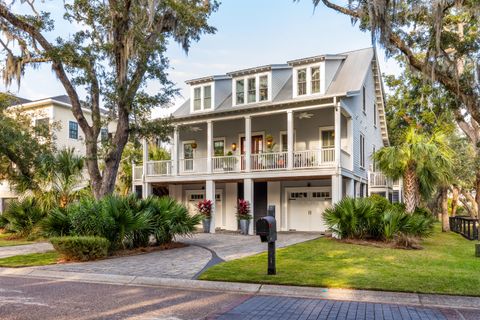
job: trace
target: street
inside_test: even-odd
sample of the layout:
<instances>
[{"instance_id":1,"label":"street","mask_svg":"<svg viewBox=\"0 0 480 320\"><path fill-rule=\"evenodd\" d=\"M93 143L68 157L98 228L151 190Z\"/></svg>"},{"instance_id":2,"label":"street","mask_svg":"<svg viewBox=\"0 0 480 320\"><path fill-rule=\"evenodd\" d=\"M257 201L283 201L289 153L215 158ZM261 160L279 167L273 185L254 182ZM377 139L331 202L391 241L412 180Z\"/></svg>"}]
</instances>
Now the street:
<instances>
[{"instance_id":1,"label":"street","mask_svg":"<svg viewBox=\"0 0 480 320\"><path fill-rule=\"evenodd\" d=\"M318 299L309 299L274 296L237 294L218 291L183 290L157 287L90 283L15 277L0 277L0 319L77 319L81 320L98 319L225 319L339 319L459 319L473 320L480 318L480 312L476 310L460 310L431 308L412 306Z\"/></svg>"}]
</instances>

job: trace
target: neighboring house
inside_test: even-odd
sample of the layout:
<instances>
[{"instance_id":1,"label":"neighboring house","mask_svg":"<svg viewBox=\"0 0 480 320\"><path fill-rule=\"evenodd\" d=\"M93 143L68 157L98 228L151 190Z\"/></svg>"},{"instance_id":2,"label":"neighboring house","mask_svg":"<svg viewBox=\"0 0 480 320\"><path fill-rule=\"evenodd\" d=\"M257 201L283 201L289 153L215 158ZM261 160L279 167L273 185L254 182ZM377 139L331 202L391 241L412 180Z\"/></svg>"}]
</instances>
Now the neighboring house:
<instances>
[{"instance_id":1,"label":"neighboring house","mask_svg":"<svg viewBox=\"0 0 480 320\"><path fill-rule=\"evenodd\" d=\"M32 101L18 97L18 104L11 106L12 109L19 109L30 116L32 120L32 125L36 125L48 123L52 128L52 134L54 137L54 143L57 150L65 148L74 148L77 153L81 155L85 155L85 144L83 134L75 118L72 113L70 101L68 96L64 95ZM9 201L18 197L10 188L6 181L0 181L0 213L4 210ZM107 128L102 129L102 138L108 137L109 132L113 132L114 128L114 124L109 124ZM89 120L90 111L84 108L84 112Z\"/></svg>"},{"instance_id":2,"label":"neighboring house","mask_svg":"<svg viewBox=\"0 0 480 320\"><path fill-rule=\"evenodd\" d=\"M215 200L211 232L216 229L237 230L236 207L237 199L247 199L251 204L255 220L266 215L267 205L275 205L278 231L325 231L322 215L323 210L346 196L363 197L368 193L368 171L371 166L370 154L389 143L385 119L382 81L375 49L369 48L338 54L327 54L290 61L286 64L268 65L241 70L218 76L210 76L188 81L191 98L173 113L172 161L148 161L148 146L144 142L144 163L133 170L134 191L145 196L167 190L169 195L185 203L194 210L195 203L204 198ZM252 223L249 233L254 233Z\"/></svg>"}]
</instances>

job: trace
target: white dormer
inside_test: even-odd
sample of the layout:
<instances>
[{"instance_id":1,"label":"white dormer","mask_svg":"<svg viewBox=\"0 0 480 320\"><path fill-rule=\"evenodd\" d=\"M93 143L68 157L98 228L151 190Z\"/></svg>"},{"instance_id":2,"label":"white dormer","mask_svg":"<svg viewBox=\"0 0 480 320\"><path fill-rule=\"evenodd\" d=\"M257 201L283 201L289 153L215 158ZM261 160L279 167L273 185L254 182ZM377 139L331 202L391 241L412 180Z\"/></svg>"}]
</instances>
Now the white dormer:
<instances>
[{"instance_id":1,"label":"white dormer","mask_svg":"<svg viewBox=\"0 0 480 320\"><path fill-rule=\"evenodd\" d=\"M326 92L337 70L339 63L335 63L335 68L327 68L331 64L329 60L342 61L346 56L338 55L325 55L323 56L319 56L289 61L288 63L292 68L292 72L293 98L320 95L324 95Z\"/></svg>"},{"instance_id":2,"label":"white dormer","mask_svg":"<svg viewBox=\"0 0 480 320\"><path fill-rule=\"evenodd\" d=\"M262 72L264 73L255 74L244 76L236 77L232 79L233 105L236 106L261 102L266 102L271 101L272 97L272 77L271 72Z\"/></svg>"},{"instance_id":3,"label":"white dormer","mask_svg":"<svg viewBox=\"0 0 480 320\"><path fill-rule=\"evenodd\" d=\"M209 112L215 109L223 100L228 93L225 90L225 83L229 83L230 77L224 76L211 76L187 81L186 82L190 87L190 109L191 113ZM221 92L216 92L218 88Z\"/></svg>"},{"instance_id":4,"label":"white dormer","mask_svg":"<svg viewBox=\"0 0 480 320\"><path fill-rule=\"evenodd\" d=\"M214 82L207 82L207 83L191 86L191 94L190 92L191 100L191 113L199 112L203 112L210 111L214 109L215 101L214 97L215 97L214 91L215 89Z\"/></svg>"}]
</instances>

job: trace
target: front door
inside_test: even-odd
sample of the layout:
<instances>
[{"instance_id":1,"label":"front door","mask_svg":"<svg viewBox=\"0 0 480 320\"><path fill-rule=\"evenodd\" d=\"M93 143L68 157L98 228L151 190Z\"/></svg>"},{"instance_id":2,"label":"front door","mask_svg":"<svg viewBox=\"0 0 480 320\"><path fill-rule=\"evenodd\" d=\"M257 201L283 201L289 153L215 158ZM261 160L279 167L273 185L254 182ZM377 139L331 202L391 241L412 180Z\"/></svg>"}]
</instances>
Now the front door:
<instances>
[{"instance_id":1,"label":"front door","mask_svg":"<svg viewBox=\"0 0 480 320\"><path fill-rule=\"evenodd\" d=\"M261 135L254 135L256 136L252 136L251 149L251 154L258 154L263 152L263 136ZM243 156L246 152L245 141L245 137L241 137L241 153ZM245 169L245 162L243 157L242 160L242 170ZM253 162L252 164L252 168L255 168L255 164Z\"/></svg>"},{"instance_id":2,"label":"front door","mask_svg":"<svg viewBox=\"0 0 480 320\"><path fill-rule=\"evenodd\" d=\"M325 130L321 130L321 144L322 154L321 158L322 162L333 162L335 159L334 146L335 148L334 130L332 129Z\"/></svg>"}]
</instances>

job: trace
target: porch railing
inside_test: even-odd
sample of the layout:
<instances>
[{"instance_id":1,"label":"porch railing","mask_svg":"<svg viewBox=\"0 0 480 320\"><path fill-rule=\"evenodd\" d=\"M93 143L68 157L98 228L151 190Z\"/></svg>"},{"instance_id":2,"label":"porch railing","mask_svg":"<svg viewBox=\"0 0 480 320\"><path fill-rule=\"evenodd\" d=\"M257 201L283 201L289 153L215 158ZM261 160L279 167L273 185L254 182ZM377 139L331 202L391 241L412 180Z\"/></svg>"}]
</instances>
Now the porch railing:
<instances>
[{"instance_id":1,"label":"porch railing","mask_svg":"<svg viewBox=\"0 0 480 320\"><path fill-rule=\"evenodd\" d=\"M241 162L242 156L233 155L231 156L214 156L212 159L212 171L216 173L225 172L240 172L244 166L245 165L242 166Z\"/></svg>"},{"instance_id":2,"label":"porch railing","mask_svg":"<svg viewBox=\"0 0 480 320\"><path fill-rule=\"evenodd\" d=\"M389 179L382 173L380 172L370 172L369 175L369 183L371 187L386 187L390 185Z\"/></svg>"},{"instance_id":3,"label":"porch railing","mask_svg":"<svg viewBox=\"0 0 480 320\"><path fill-rule=\"evenodd\" d=\"M147 175L152 176L158 176L171 175L172 161L170 160L163 160L161 161L153 161L147 162Z\"/></svg>"},{"instance_id":4,"label":"porch railing","mask_svg":"<svg viewBox=\"0 0 480 320\"><path fill-rule=\"evenodd\" d=\"M293 167L299 169L303 168L307 168L318 167L324 165L332 165L335 161L335 152L334 148L325 148L320 150L316 150L294 151L294 162Z\"/></svg>"},{"instance_id":5,"label":"porch railing","mask_svg":"<svg viewBox=\"0 0 480 320\"><path fill-rule=\"evenodd\" d=\"M252 154L251 159L251 171L255 171L282 170L287 168L287 156L288 158L287 152L271 152L273 153Z\"/></svg>"},{"instance_id":6,"label":"porch railing","mask_svg":"<svg viewBox=\"0 0 480 320\"><path fill-rule=\"evenodd\" d=\"M479 239L478 230L478 222L477 218L469 217L463 217L457 216L455 217L449 217L449 222L451 231L458 233L470 240L475 240Z\"/></svg>"},{"instance_id":7,"label":"porch railing","mask_svg":"<svg viewBox=\"0 0 480 320\"><path fill-rule=\"evenodd\" d=\"M196 174L207 173L207 158L195 158L193 159L180 159L179 162L179 174Z\"/></svg>"}]
</instances>

